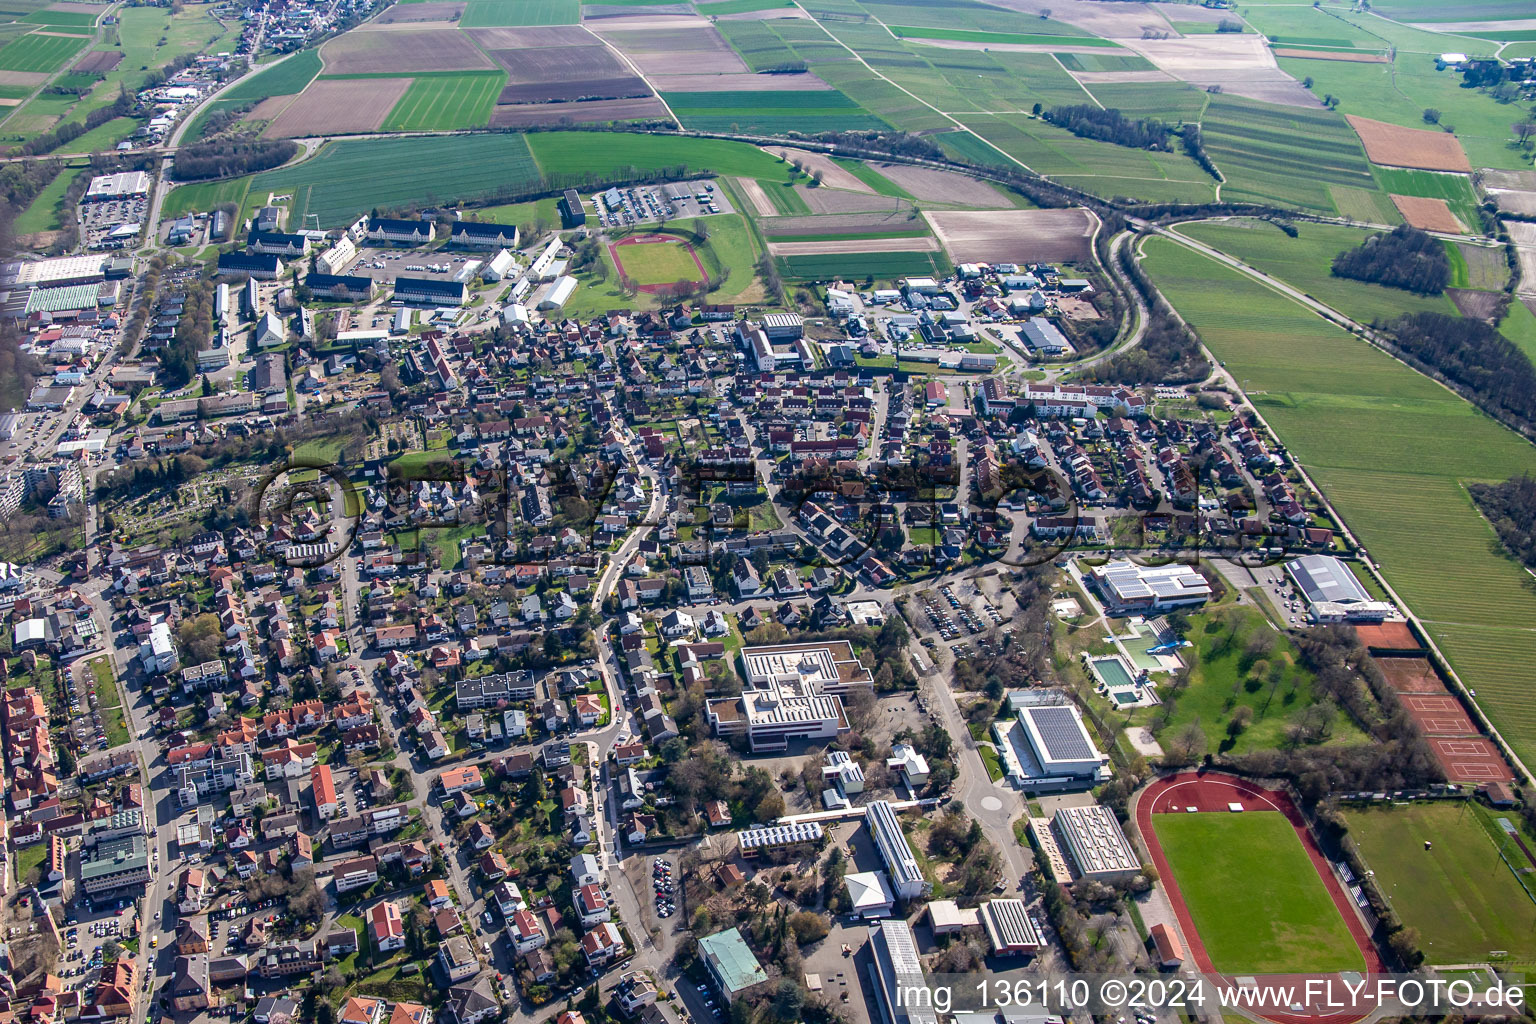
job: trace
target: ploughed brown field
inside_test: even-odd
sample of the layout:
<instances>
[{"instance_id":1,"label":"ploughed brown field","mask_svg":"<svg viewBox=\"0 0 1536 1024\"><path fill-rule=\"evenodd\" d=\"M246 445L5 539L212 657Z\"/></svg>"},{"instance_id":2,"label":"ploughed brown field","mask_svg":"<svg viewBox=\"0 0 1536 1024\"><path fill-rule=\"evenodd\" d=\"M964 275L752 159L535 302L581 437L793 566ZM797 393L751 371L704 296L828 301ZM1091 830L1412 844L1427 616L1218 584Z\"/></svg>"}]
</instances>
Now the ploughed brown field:
<instances>
[{"instance_id":1,"label":"ploughed brown field","mask_svg":"<svg viewBox=\"0 0 1536 1024\"><path fill-rule=\"evenodd\" d=\"M103 73L113 71L122 61L125 55L119 51L90 51L75 64L72 70L77 72L88 73Z\"/></svg>"},{"instance_id":2,"label":"ploughed brown field","mask_svg":"<svg viewBox=\"0 0 1536 1024\"><path fill-rule=\"evenodd\" d=\"M1387 166L1470 173L1471 167L1458 139L1452 134L1442 131L1407 128L1353 115L1346 115L1347 120L1360 138L1370 161Z\"/></svg>"},{"instance_id":3,"label":"ploughed brown field","mask_svg":"<svg viewBox=\"0 0 1536 1024\"><path fill-rule=\"evenodd\" d=\"M1277 48L1273 51L1276 57L1284 57L1366 63L1390 63L1386 54L1372 53L1357 53L1301 49Z\"/></svg>"},{"instance_id":4,"label":"ploughed brown field","mask_svg":"<svg viewBox=\"0 0 1536 1024\"><path fill-rule=\"evenodd\" d=\"M375 131L411 85L411 78L384 79L320 79L310 85L272 120L264 134L271 137L295 137L326 134Z\"/></svg>"},{"instance_id":5,"label":"ploughed brown field","mask_svg":"<svg viewBox=\"0 0 1536 1024\"><path fill-rule=\"evenodd\" d=\"M920 201L942 202L965 206L1006 208L1014 205L988 184L958 173L939 169L897 164L872 164L876 171Z\"/></svg>"},{"instance_id":6,"label":"ploughed brown field","mask_svg":"<svg viewBox=\"0 0 1536 1024\"><path fill-rule=\"evenodd\" d=\"M936 251L940 248L938 241L930 236L913 236L915 237L831 239L827 240L796 242L781 242L769 241L766 246L771 254L777 256L822 255L849 253L887 252L913 252Z\"/></svg>"},{"instance_id":7,"label":"ploughed brown field","mask_svg":"<svg viewBox=\"0 0 1536 1024\"><path fill-rule=\"evenodd\" d=\"M336 75L394 73L405 75L418 72L462 70L491 70L494 66L466 34L456 29L421 29L404 26L400 28L354 29L330 40L321 47L321 54L327 73Z\"/></svg>"},{"instance_id":8,"label":"ploughed brown field","mask_svg":"<svg viewBox=\"0 0 1536 1024\"><path fill-rule=\"evenodd\" d=\"M729 46L712 25L671 28L621 28L616 18L613 23L605 23L596 28L601 35L625 54L644 75L695 75L751 74L751 70Z\"/></svg>"},{"instance_id":9,"label":"ploughed brown field","mask_svg":"<svg viewBox=\"0 0 1536 1024\"><path fill-rule=\"evenodd\" d=\"M1445 200L1433 198L1405 196L1392 194L1390 198L1406 222L1413 227L1428 231L1438 231L1458 233L1464 230L1463 226L1451 211Z\"/></svg>"},{"instance_id":10,"label":"ploughed brown field","mask_svg":"<svg viewBox=\"0 0 1536 1024\"><path fill-rule=\"evenodd\" d=\"M1072 208L1057 210L929 211L924 214L955 262L1005 263L1055 262L1087 262L1091 254L1090 238L1094 221L1085 209Z\"/></svg>"},{"instance_id":11,"label":"ploughed brown field","mask_svg":"<svg viewBox=\"0 0 1536 1024\"><path fill-rule=\"evenodd\" d=\"M649 97L575 102L532 103L499 105L494 108L489 123L491 127L500 128L530 127L562 124L601 123L617 120L656 119L666 117L666 109L658 98Z\"/></svg>"}]
</instances>

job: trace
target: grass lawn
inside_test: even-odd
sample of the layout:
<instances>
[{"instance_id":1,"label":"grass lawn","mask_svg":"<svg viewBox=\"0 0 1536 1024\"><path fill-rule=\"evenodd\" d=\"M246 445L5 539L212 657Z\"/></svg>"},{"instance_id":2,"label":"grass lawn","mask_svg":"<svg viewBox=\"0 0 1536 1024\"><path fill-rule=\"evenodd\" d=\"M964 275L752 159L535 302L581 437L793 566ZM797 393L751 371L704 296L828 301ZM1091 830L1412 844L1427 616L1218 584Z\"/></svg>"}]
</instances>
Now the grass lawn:
<instances>
[{"instance_id":1,"label":"grass lawn","mask_svg":"<svg viewBox=\"0 0 1536 1024\"><path fill-rule=\"evenodd\" d=\"M1236 814L1208 813L1153 815L1153 826L1202 940L1217 970L1263 973L1295 973L1364 970L1364 961L1292 826L1279 812L1247 812Z\"/></svg>"},{"instance_id":2,"label":"grass lawn","mask_svg":"<svg viewBox=\"0 0 1536 1024\"><path fill-rule=\"evenodd\" d=\"M688 246L679 240L629 243L618 247L618 257L626 276L636 285L665 284L681 280L696 281L701 280L698 267Z\"/></svg>"},{"instance_id":3,"label":"grass lawn","mask_svg":"<svg viewBox=\"0 0 1536 1024\"><path fill-rule=\"evenodd\" d=\"M1181 231L1295 287L1363 324L1404 314L1425 311L1457 315L1449 296L1424 296L1396 288L1332 276L1331 263L1337 254L1357 247L1369 237L1380 232L1333 225L1298 222L1298 237L1293 239L1272 225L1255 219L1220 222L1205 222L1181 226Z\"/></svg>"},{"instance_id":4,"label":"grass lawn","mask_svg":"<svg viewBox=\"0 0 1536 1024\"><path fill-rule=\"evenodd\" d=\"M1240 383L1296 459L1307 468L1382 568L1386 579L1419 616L1501 732L1523 758L1536 757L1536 707L1529 699L1529 665L1536 662L1536 599L1527 572L1499 551L1494 533L1472 503L1464 486L1468 481L1500 481L1523 472L1536 472L1536 450L1437 384L1263 286L1165 239L1146 242L1146 267L1169 300Z\"/></svg>"},{"instance_id":5,"label":"grass lawn","mask_svg":"<svg viewBox=\"0 0 1536 1024\"><path fill-rule=\"evenodd\" d=\"M1507 950L1511 961L1536 961L1536 906L1500 857L1489 830L1503 835L1492 814L1471 803L1434 802L1403 806L1350 809L1345 814L1351 834L1378 884L1406 926L1416 928L1428 963L1484 962L1491 950ZM1524 858L1515 846L1508 851L1517 865Z\"/></svg>"},{"instance_id":6,"label":"grass lawn","mask_svg":"<svg viewBox=\"0 0 1536 1024\"><path fill-rule=\"evenodd\" d=\"M47 856L48 842L38 842L21 847L15 855L16 878L19 883L25 883L31 873L35 870L40 869Z\"/></svg>"},{"instance_id":7,"label":"grass lawn","mask_svg":"<svg viewBox=\"0 0 1536 1024\"><path fill-rule=\"evenodd\" d=\"M108 657L99 657L91 661L90 666L93 676L93 685L108 747L115 747L129 741L130 735L126 722L120 694Z\"/></svg>"},{"instance_id":8,"label":"grass lawn","mask_svg":"<svg viewBox=\"0 0 1536 1024\"><path fill-rule=\"evenodd\" d=\"M58 207L76 172L65 168L34 198L32 203L18 215L13 225L15 231L20 234L59 229Z\"/></svg>"}]
</instances>

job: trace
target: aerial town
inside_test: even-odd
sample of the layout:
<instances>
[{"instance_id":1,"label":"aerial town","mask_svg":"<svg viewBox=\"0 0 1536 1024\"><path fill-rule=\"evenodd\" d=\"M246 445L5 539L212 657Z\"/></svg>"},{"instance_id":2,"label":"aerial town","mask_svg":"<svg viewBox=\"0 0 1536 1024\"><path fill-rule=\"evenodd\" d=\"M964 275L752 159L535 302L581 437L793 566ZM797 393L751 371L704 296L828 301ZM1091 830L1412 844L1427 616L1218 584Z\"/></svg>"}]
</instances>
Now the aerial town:
<instances>
[{"instance_id":1,"label":"aerial town","mask_svg":"<svg viewBox=\"0 0 1536 1024\"><path fill-rule=\"evenodd\" d=\"M1536 9L1520 0L1472 0L1454 17L1420 0L1344 3L722 0L643 6L573 0L333 0L169 5L18 0L0 16L0 642L0 1016L17 1024L491 1024L1334 1024L1448 1016L1445 1003L1335 1001L1313 985L1373 976L1462 985L1475 994L1456 1016L1527 1017L1522 976L1536 961L1536 639L1536 168Z\"/></svg>"}]
</instances>

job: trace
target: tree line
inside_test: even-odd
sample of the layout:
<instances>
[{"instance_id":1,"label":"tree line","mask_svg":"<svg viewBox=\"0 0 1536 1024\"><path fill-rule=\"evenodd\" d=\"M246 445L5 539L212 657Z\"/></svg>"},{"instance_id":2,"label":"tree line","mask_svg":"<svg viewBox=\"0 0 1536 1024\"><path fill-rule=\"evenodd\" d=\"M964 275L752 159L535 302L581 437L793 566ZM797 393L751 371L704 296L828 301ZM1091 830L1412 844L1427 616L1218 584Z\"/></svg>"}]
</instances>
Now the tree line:
<instances>
[{"instance_id":1,"label":"tree line","mask_svg":"<svg viewBox=\"0 0 1536 1024\"><path fill-rule=\"evenodd\" d=\"M1401 224L1389 233L1373 235L1356 248L1337 254L1332 263L1332 275L1379 284L1427 295L1438 295L1449 285L1451 272L1449 259L1441 242L1424 231Z\"/></svg>"},{"instance_id":2,"label":"tree line","mask_svg":"<svg viewBox=\"0 0 1536 1024\"><path fill-rule=\"evenodd\" d=\"M172 177L179 181L187 181L231 177L267 170L283 165L298 152L298 145L290 140L238 140L206 142L178 149L172 168Z\"/></svg>"},{"instance_id":3,"label":"tree line","mask_svg":"<svg viewBox=\"0 0 1536 1024\"><path fill-rule=\"evenodd\" d=\"M135 110L136 102L131 94L122 88L113 103L89 112L82 121L64 123L22 145L16 152L29 156L48 153L116 118L129 115Z\"/></svg>"},{"instance_id":4,"label":"tree line","mask_svg":"<svg viewBox=\"0 0 1536 1024\"><path fill-rule=\"evenodd\" d=\"M1479 508L1491 523L1506 548L1527 567L1536 570L1536 479L1526 474L1495 484L1474 483L1469 486L1470 493Z\"/></svg>"},{"instance_id":5,"label":"tree line","mask_svg":"<svg viewBox=\"0 0 1536 1024\"><path fill-rule=\"evenodd\" d=\"M1078 136L1132 148L1171 151L1170 131L1167 125L1156 119L1128 119L1118 108L1100 108L1091 104L1073 104L1049 107L1041 113L1043 119Z\"/></svg>"},{"instance_id":6,"label":"tree line","mask_svg":"<svg viewBox=\"0 0 1536 1024\"><path fill-rule=\"evenodd\" d=\"M1496 329L1483 321L1433 313L1403 315L1387 327L1401 352L1470 392L1474 402L1500 419L1515 419L1528 428L1536 424L1536 368L1523 352Z\"/></svg>"}]
</instances>

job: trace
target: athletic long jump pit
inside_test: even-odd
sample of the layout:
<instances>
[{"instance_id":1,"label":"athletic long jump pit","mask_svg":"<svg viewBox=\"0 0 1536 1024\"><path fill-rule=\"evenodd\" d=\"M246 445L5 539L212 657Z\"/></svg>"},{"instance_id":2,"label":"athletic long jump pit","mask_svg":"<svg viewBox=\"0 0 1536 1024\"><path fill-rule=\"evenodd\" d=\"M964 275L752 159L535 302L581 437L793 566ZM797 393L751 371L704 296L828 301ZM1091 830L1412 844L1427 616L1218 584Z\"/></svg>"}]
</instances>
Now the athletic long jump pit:
<instances>
[{"instance_id":1,"label":"athletic long jump pit","mask_svg":"<svg viewBox=\"0 0 1536 1024\"><path fill-rule=\"evenodd\" d=\"M1297 1001L1307 980L1346 972L1377 973L1383 966L1349 896L1332 871L1288 795L1230 775L1207 772L1186 772L1156 781L1139 795L1134 813L1137 827L1173 908L1191 960L1200 973L1236 980L1256 976L1265 985L1294 987L1298 998L1266 1006L1261 1000L1244 1009L1277 1024L1352 1024L1369 1011L1341 1012L1337 1004L1308 1007Z\"/></svg>"}]
</instances>

